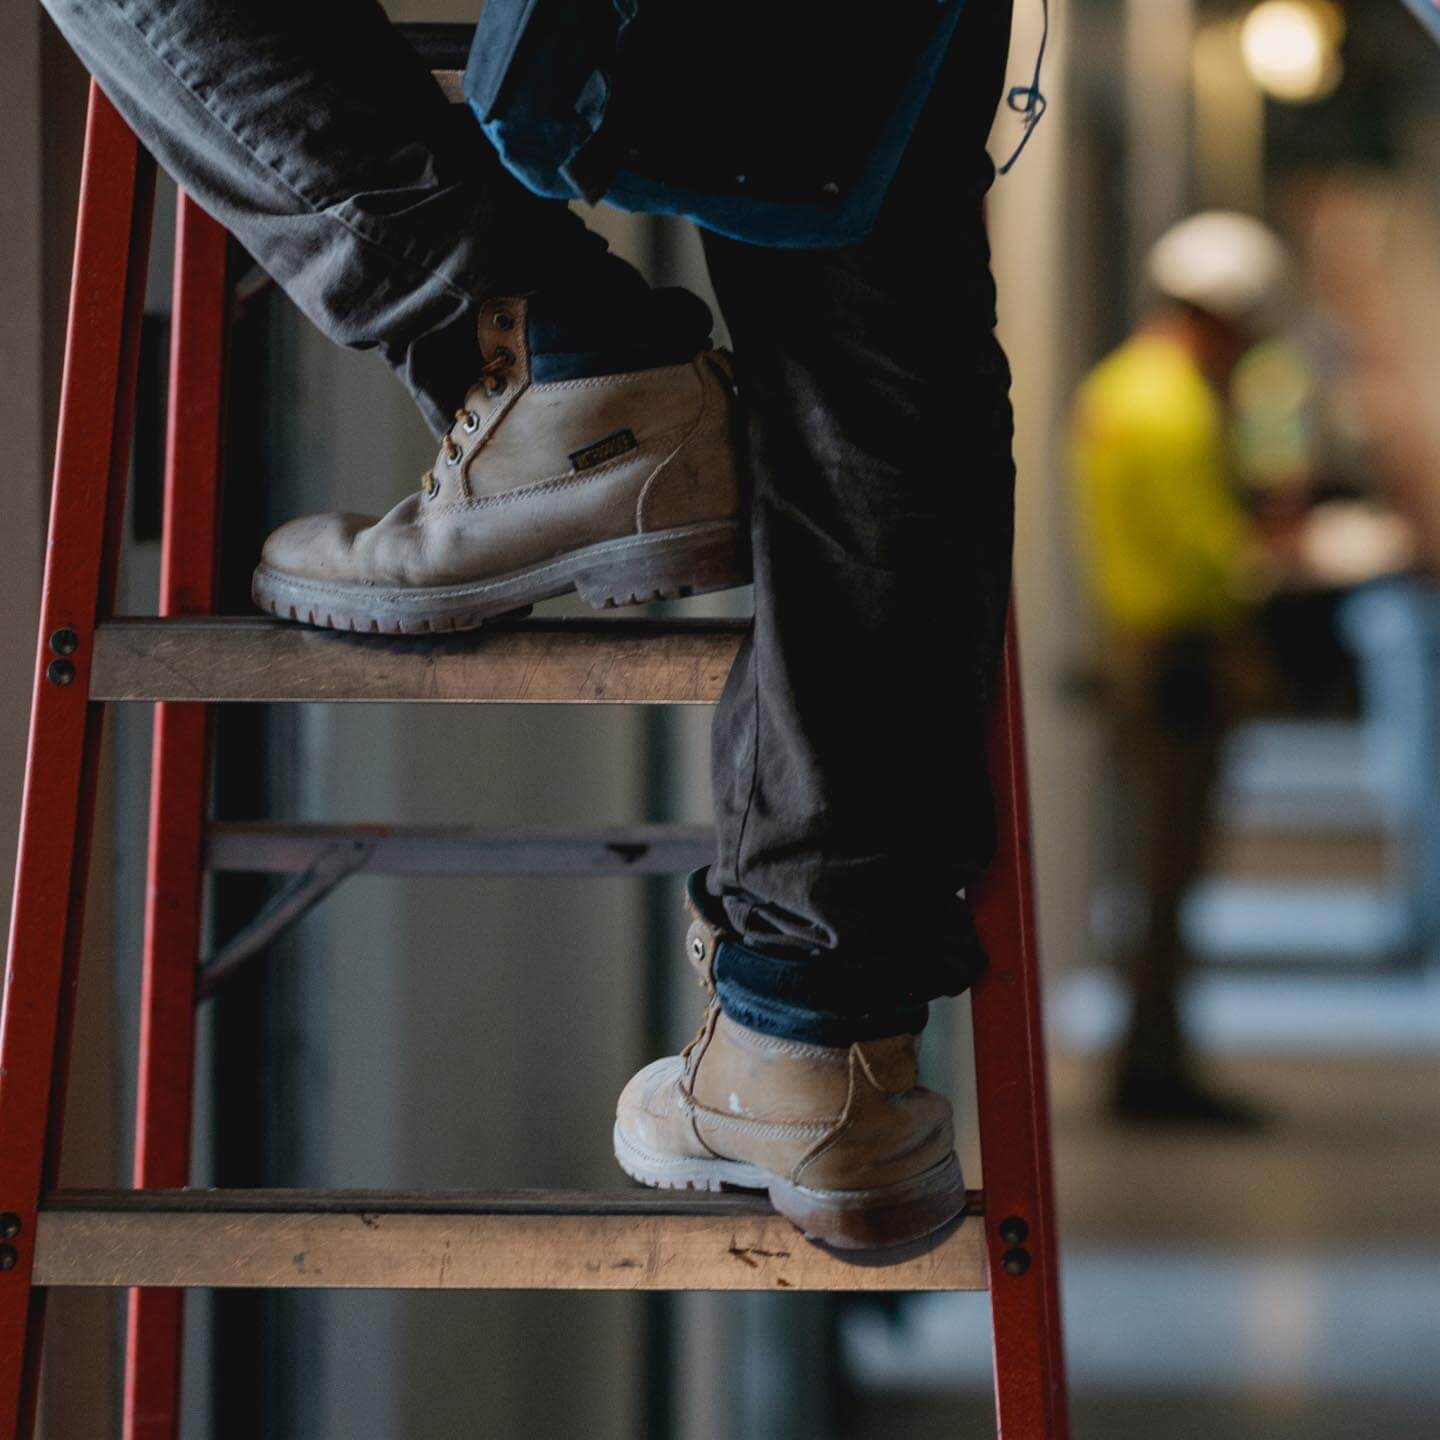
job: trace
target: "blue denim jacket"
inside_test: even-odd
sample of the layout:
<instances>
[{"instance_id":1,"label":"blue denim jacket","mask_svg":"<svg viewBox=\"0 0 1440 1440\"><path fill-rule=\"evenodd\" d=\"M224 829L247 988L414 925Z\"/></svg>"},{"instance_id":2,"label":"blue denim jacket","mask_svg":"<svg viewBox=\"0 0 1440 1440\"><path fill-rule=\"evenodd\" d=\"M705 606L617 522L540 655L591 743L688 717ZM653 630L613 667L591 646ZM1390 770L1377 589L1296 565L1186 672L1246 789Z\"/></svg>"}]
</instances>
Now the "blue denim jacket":
<instances>
[{"instance_id":1,"label":"blue denim jacket","mask_svg":"<svg viewBox=\"0 0 1440 1440\"><path fill-rule=\"evenodd\" d=\"M827 52L811 50L793 10L784 48L756 51L782 83L747 95L744 50L717 48L711 63L721 74L707 73L703 41L682 45L653 36L685 11L688 23L707 13L695 0L565 0L488 0L476 32L465 80L466 99L506 165L533 192L554 199L604 201L625 210L682 215L719 234L764 245L813 248L852 245L870 231L928 95L967 0L894 0L905 8L906 27L868 22L878 35L845 36L846 58L863 64L859 71L827 66ZM667 162L657 162L651 148L682 137L687 121L693 134L694 169L671 150ZM750 38L756 48L771 45L762 8L748 12ZM868 17L831 10L830 23L862 25ZM731 119L709 100L710 93L728 93ZM766 116L778 110L773 145L767 144ZM734 47L737 35L716 29L711 35ZM750 161L725 149L733 126L735 151L748 150ZM800 95L785 112L792 86Z\"/></svg>"}]
</instances>

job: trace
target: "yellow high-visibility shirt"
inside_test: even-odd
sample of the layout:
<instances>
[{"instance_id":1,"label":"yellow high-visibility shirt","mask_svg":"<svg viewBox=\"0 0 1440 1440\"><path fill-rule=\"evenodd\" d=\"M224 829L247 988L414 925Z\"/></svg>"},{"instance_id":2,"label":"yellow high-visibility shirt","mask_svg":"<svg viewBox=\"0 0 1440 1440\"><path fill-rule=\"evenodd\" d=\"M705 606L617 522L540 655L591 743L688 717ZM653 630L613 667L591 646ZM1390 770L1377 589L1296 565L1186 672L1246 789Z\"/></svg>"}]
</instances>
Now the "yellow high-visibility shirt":
<instances>
[{"instance_id":1,"label":"yellow high-visibility shirt","mask_svg":"<svg viewBox=\"0 0 1440 1440\"><path fill-rule=\"evenodd\" d=\"M1184 348L1168 338L1140 335L1127 342L1094 369L1079 389L1072 414L1070 453L1079 534L1092 592L1102 617L1115 626L1147 633L1223 627L1245 607L1252 577L1253 527L1230 486L1225 417L1221 402Z\"/></svg>"}]
</instances>

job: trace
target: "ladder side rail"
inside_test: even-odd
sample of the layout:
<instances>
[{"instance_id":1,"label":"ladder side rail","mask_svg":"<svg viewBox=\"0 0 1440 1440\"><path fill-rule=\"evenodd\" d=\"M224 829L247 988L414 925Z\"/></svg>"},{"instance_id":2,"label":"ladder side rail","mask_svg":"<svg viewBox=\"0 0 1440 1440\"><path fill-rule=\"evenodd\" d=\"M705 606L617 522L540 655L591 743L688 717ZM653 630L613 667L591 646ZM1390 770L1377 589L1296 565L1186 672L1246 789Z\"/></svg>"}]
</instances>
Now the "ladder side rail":
<instances>
[{"instance_id":1,"label":"ladder side rail","mask_svg":"<svg viewBox=\"0 0 1440 1440\"><path fill-rule=\"evenodd\" d=\"M997 695L992 711L989 750L997 820L997 856L976 892L977 919L991 966L973 991L977 1093L993 1328L996 1399L1001 1440L1067 1440L1068 1422L1059 1304L1058 1268L1037 940L1018 637L1013 603Z\"/></svg>"},{"instance_id":2,"label":"ladder side rail","mask_svg":"<svg viewBox=\"0 0 1440 1440\"><path fill-rule=\"evenodd\" d=\"M196 1028L195 983L202 938L211 713L204 704L157 703L154 712L133 1184L139 1189L184 1187L190 1178ZM224 375L228 327L228 233L182 192L178 197L167 420L159 615L169 617L212 614L216 588L224 411ZM183 1290L135 1289L129 1294L123 1414L123 1440L175 1440L179 1433Z\"/></svg>"},{"instance_id":3,"label":"ladder side rail","mask_svg":"<svg viewBox=\"0 0 1440 1440\"><path fill-rule=\"evenodd\" d=\"M34 691L0 1037L0 1352L0 1440L24 1440L34 1432L44 1294L31 1288L38 1199L57 1179L69 1043L102 731L102 708L88 697L94 629L113 607L115 562L128 468L154 180L154 166L108 100L92 83L88 113Z\"/></svg>"}]
</instances>

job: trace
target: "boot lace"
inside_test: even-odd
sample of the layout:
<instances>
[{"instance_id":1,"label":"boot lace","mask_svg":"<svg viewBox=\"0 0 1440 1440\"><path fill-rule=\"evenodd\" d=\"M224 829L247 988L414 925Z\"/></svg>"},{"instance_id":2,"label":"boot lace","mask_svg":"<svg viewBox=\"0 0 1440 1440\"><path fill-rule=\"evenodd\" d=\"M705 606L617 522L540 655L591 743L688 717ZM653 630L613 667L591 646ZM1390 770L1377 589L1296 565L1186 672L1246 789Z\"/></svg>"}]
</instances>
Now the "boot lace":
<instances>
[{"instance_id":1,"label":"boot lace","mask_svg":"<svg viewBox=\"0 0 1440 1440\"><path fill-rule=\"evenodd\" d=\"M508 371L515 361L514 353L507 347L501 345L490 359L483 364L479 373L478 383L491 398L504 391L508 384ZM455 411L454 420L466 434L472 434L479 428L480 418L476 411L466 405ZM463 453L462 447L454 440L453 432L446 432L441 441L443 458L446 464L452 467L459 463ZM425 472L420 479L421 490L426 497L432 496L439 487L433 469Z\"/></svg>"}]
</instances>

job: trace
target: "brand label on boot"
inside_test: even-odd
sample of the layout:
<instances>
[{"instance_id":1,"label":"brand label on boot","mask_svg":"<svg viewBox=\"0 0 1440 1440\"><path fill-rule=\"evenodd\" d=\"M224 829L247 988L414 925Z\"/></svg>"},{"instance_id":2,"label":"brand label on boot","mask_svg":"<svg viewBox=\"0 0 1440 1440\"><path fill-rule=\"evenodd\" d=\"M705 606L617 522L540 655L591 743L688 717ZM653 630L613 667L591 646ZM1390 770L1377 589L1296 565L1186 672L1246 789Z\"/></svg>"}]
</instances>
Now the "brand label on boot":
<instances>
[{"instance_id":1,"label":"brand label on boot","mask_svg":"<svg viewBox=\"0 0 1440 1440\"><path fill-rule=\"evenodd\" d=\"M638 448L638 443L632 431L624 428L570 455L573 471L579 472L601 465Z\"/></svg>"}]
</instances>

